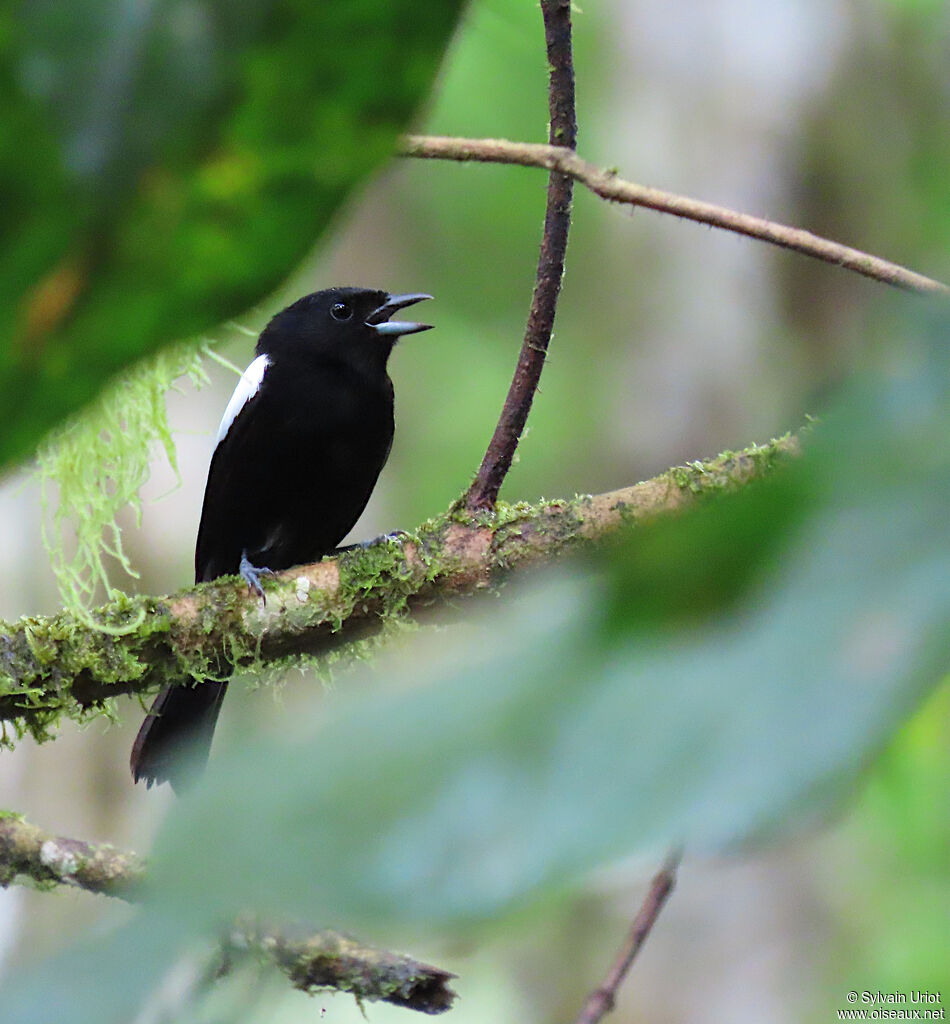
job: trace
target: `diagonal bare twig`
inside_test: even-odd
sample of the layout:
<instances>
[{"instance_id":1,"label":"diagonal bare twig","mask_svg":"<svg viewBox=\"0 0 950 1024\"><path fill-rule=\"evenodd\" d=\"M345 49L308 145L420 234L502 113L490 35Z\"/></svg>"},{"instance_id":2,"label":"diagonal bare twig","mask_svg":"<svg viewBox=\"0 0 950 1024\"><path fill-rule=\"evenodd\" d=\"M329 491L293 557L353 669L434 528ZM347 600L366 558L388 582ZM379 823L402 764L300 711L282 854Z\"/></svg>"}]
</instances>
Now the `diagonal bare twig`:
<instances>
[{"instance_id":1,"label":"diagonal bare twig","mask_svg":"<svg viewBox=\"0 0 950 1024\"><path fill-rule=\"evenodd\" d=\"M950 294L950 286L886 260L806 231L702 201L652 188L622 179L615 172L597 167L563 146L512 142L505 140L408 135L402 138L400 153L409 157L510 164L558 171L585 185L590 191L608 201L648 208L734 232L834 264L880 282L921 294Z\"/></svg>"},{"instance_id":2,"label":"diagonal bare twig","mask_svg":"<svg viewBox=\"0 0 950 1024\"><path fill-rule=\"evenodd\" d=\"M682 855L681 849L674 849L668 855L663 865L652 881L649 890L634 919L625 942L601 985L590 994L574 1024L596 1024L614 1008L617 991L652 929L675 885L677 872Z\"/></svg>"},{"instance_id":3,"label":"diagonal bare twig","mask_svg":"<svg viewBox=\"0 0 950 1024\"><path fill-rule=\"evenodd\" d=\"M498 422L478 472L464 499L465 506L470 511L492 508L511 464L528 416L539 381L552 332L563 272L571 215L573 178L553 167L549 177L545 220L534 291L523 342L515 372ZM562 147L569 152L575 148L577 130L575 109L570 0L541 0L549 68L549 140L552 146Z\"/></svg>"}]
</instances>

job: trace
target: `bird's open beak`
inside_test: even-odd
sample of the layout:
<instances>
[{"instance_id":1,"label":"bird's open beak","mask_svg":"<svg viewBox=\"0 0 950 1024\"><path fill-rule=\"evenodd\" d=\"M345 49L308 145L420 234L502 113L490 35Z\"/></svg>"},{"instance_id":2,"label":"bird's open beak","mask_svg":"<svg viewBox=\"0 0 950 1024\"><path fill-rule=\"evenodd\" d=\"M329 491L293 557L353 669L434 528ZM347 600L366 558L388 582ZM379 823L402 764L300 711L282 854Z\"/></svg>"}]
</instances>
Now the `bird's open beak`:
<instances>
[{"instance_id":1,"label":"bird's open beak","mask_svg":"<svg viewBox=\"0 0 950 1024\"><path fill-rule=\"evenodd\" d=\"M416 322L389 321L389 317L399 310L421 301L431 299L431 295L420 293L390 295L385 303L374 311L365 321L366 325L373 328L379 335L394 337L415 333L431 329L432 325Z\"/></svg>"}]
</instances>

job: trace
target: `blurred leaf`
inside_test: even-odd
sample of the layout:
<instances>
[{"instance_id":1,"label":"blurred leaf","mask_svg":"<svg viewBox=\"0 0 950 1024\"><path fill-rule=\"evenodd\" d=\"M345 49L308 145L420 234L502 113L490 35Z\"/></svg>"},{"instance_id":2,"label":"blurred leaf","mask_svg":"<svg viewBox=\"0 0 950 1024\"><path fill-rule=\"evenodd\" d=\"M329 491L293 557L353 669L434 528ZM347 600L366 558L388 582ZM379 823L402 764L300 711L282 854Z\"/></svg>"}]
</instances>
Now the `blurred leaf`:
<instances>
[{"instance_id":1,"label":"blurred leaf","mask_svg":"<svg viewBox=\"0 0 950 1024\"><path fill-rule=\"evenodd\" d=\"M242 312L273 290L311 247L348 191L391 152L393 138L427 94L462 0L314 3L305 0L148 0L136 4L115 0L32 0L0 13L0 185L5 196L0 222L0 388L7 426L0 444L0 466L24 455L54 422L92 397L108 375L164 342L194 334Z\"/></svg>"},{"instance_id":2,"label":"blurred leaf","mask_svg":"<svg viewBox=\"0 0 950 1024\"><path fill-rule=\"evenodd\" d=\"M674 629L703 619L746 597L749 588L775 569L791 538L813 503L810 472L797 465L784 467L784 471L747 486L742 498L728 503L705 503L684 518L660 519L651 529L624 534L606 546L603 556L613 568L606 605L608 630L627 633L632 623Z\"/></svg>"},{"instance_id":3,"label":"blurred leaf","mask_svg":"<svg viewBox=\"0 0 950 1024\"><path fill-rule=\"evenodd\" d=\"M424 659L390 691L344 704L308 736L222 756L192 797L183 801L159 839L155 868L163 900L176 899L189 916L228 912L240 900L337 924L455 924L492 917L557 891L596 866L682 839L692 848L721 849L793 821L795 808L813 815L845 787L945 668L950 647L950 450L950 347L946 320L922 340L896 347L883 371L858 383L816 433L803 465L761 492L720 498L697 547L692 531L711 513L702 509L657 532L668 537L673 570L665 587L649 572L655 592L675 592L685 563L676 557L677 536L685 538L698 574L767 557L774 563L765 576L742 570L751 587L740 602L730 584L728 610L713 615L705 597L687 629L650 632L656 618L629 563L606 567L606 584L547 579L490 622L476 643L453 647L434 667ZM656 543L648 530L629 536L631 550ZM775 533L774 544L761 544L767 526Z\"/></svg>"},{"instance_id":4,"label":"blurred leaf","mask_svg":"<svg viewBox=\"0 0 950 1024\"><path fill-rule=\"evenodd\" d=\"M137 1014L149 993L158 988L182 952L182 933L180 924L153 912L147 916L141 915L107 935L98 934L31 969L23 969L5 982L1 1019L19 1024L50 1024L55 1021L72 1024L99 1024L138 1020ZM157 1014L150 1019L164 1019ZM172 996L178 987L172 985Z\"/></svg>"},{"instance_id":5,"label":"blurred leaf","mask_svg":"<svg viewBox=\"0 0 950 1024\"><path fill-rule=\"evenodd\" d=\"M863 984L859 979L873 977L881 991L899 991L906 978L913 976L918 990L942 992L950 987L950 883L946 869L950 857L950 822L945 809L950 806L950 686L946 679L932 699L905 725L875 764L859 802L841 830L831 836L819 855L825 882L823 895L838 926L835 956L827 963L826 1006L845 988Z\"/></svg>"}]
</instances>

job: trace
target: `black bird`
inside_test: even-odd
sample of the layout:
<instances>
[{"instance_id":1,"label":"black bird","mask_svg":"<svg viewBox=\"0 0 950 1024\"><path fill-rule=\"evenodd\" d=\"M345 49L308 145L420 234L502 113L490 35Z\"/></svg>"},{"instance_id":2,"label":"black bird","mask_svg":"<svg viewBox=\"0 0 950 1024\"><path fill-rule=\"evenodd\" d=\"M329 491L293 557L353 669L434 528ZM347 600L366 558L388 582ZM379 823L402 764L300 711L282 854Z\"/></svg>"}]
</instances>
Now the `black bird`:
<instances>
[{"instance_id":1,"label":"black bird","mask_svg":"<svg viewBox=\"0 0 950 1024\"><path fill-rule=\"evenodd\" d=\"M390 452L394 430L394 393L386 362L400 336L427 330L431 325L389 320L396 311L432 296L421 294L392 295L379 290L339 287L305 296L274 316L259 337L255 358L244 372L225 410L209 470L195 554L196 583L239 573L263 600L260 574L318 560L335 549L360 516ZM176 791L187 782L187 773L206 760L227 681L167 686L156 698L134 742L130 762L134 781L171 782ZM179 754L189 752L188 768L181 764Z\"/></svg>"}]
</instances>

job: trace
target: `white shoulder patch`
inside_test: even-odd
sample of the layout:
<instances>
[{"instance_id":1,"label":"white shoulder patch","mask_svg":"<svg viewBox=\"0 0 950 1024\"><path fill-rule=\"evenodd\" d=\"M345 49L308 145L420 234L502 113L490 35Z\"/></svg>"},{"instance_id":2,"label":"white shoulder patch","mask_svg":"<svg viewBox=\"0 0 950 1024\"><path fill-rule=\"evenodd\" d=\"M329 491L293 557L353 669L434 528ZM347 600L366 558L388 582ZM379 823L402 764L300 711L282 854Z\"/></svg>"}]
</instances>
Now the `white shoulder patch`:
<instances>
[{"instance_id":1,"label":"white shoulder patch","mask_svg":"<svg viewBox=\"0 0 950 1024\"><path fill-rule=\"evenodd\" d=\"M232 424L242 409L257 393L261 386L265 372L270 364L270 359L266 354L262 354L251 362L242 375L228 403L219 426L216 439L216 444L220 444L229 431Z\"/></svg>"}]
</instances>

